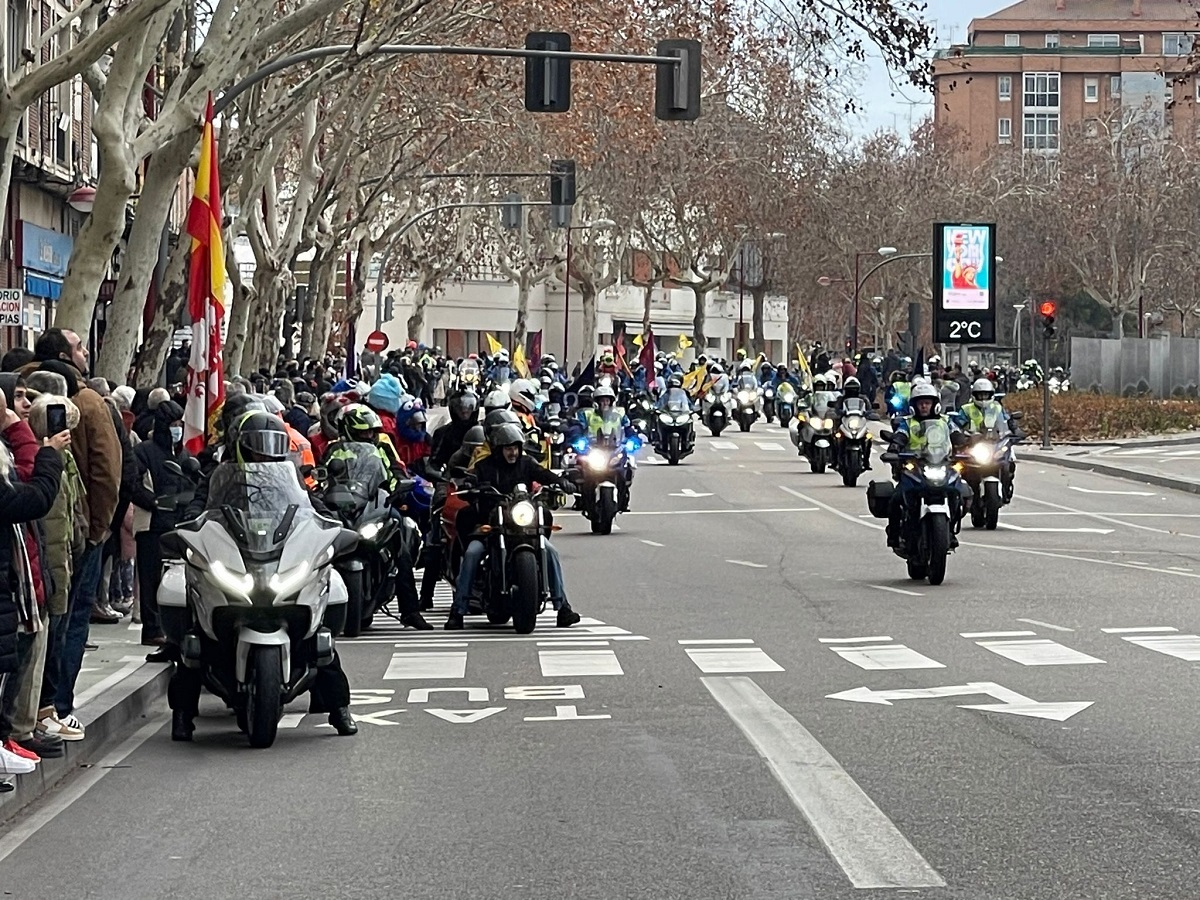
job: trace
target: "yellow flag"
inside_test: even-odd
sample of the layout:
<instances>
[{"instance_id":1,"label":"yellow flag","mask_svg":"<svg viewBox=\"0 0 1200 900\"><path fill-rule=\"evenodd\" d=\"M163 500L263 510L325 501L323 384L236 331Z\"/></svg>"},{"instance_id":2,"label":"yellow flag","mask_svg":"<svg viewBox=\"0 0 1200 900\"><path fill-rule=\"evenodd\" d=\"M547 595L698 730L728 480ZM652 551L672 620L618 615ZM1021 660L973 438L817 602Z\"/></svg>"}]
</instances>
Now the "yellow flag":
<instances>
[{"instance_id":1,"label":"yellow flag","mask_svg":"<svg viewBox=\"0 0 1200 900\"><path fill-rule=\"evenodd\" d=\"M703 384L703 378L706 373L704 367L697 367L690 372L684 375L682 379L682 387L691 395L696 395Z\"/></svg>"},{"instance_id":2,"label":"yellow flag","mask_svg":"<svg viewBox=\"0 0 1200 900\"><path fill-rule=\"evenodd\" d=\"M511 358L511 362L513 367L522 378L530 378L529 367L525 355L524 347L519 343L514 348Z\"/></svg>"},{"instance_id":3,"label":"yellow flag","mask_svg":"<svg viewBox=\"0 0 1200 900\"><path fill-rule=\"evenodd\" d=\"M632 339L632 343L639 348L643 346L643 336L639 334Z\"/></svg>"},{"instance_id":4,"label":"yellow flag","mask_svg":"<svg viewBox=\"0 0 1200 900\"><path fill-rule=\"evenodd\" d=\"M811 385L812 375L806 355L803 351L798 343L796 345L797 363L801 371L802 377L802 387L807 390L811 389Z\"/></svg>"},{"instance_id":5,"label":"yellow flag","mask_svg":"<svg viewBox=\"0 0 1200 900\"><path fill-rule=\"evenodd\" d=\"M693 343L685 334L680 334L678 340L678 352L683 353L687 348L692 347Z\"/></svg>"},{"instance_id":6,"label":"yellow flag","mask_svg":"<svg viewBox=\"0 0 1200 900\"><path fill-rule=\"evenodd\" d=\"M485 337L489 348L489 353L493 355L501 351L504 347L489 333L485 333Z\"/></svg>"}]
</instances>

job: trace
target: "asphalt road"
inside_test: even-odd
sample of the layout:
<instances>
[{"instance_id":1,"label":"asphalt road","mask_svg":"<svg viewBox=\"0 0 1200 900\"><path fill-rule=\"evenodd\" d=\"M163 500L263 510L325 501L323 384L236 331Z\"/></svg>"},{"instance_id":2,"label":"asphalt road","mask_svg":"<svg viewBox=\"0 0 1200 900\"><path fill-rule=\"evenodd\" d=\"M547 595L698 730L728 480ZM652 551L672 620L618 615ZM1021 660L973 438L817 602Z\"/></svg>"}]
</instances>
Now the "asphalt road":
<instances>
[{"instance_id":1,"label":"asphalt road","mask_svg":"<svg viewBox=\"0 0 1200 900\"><path fill-rule=\"evenodd\" d=\"M567 632L548 625L526 639L476 621L465 632L414 633L389 622L340 648L354 688L361 732L339 739L297 703L273 749L250 751L220 705L207 701L194 745L177 745L151 723L87 792L65 790L0 837L0 889L18 896L89 898L391 898L866 898L905 895L982 900L1187 898L1200 892L1200 784L1195 777L1196 661L1200 660L1200 504L1193 497L1085 473L1025 463L998 532L964 532L942 587L908 581L857 491L808 472L780 429L759 425L751 434L709 439L680 468L642 464L634 488L634 508L611 537L594 537L572 516L558 537L572 601L586 620Z\"/></svg>"}]
</instances>

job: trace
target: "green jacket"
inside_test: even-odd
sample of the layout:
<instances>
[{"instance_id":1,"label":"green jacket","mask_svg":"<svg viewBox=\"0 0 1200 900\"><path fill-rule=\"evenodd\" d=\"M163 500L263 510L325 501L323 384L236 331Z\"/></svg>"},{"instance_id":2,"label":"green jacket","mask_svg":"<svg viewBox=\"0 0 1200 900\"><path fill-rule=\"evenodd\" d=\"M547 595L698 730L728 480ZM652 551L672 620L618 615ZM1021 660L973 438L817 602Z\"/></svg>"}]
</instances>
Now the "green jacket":
<instances>
[{"instance_id":1,"label":"green jacket","mask_svg":"<svg viewBox=\"0 0 1200 900\"><path fill-rule=\"evenodd\" d=\"M46 562L53 584L53 590L46 593L47 611L52 615L64 615L67 611L67 600L72 574L72 559L74 553L81 550L86 536L86 519L83 505L85 490L78 466L71 451L63 450L62 457L64 465L60 489L50 511L43 520L46 551Z\"/></svg>"}]
</instances>

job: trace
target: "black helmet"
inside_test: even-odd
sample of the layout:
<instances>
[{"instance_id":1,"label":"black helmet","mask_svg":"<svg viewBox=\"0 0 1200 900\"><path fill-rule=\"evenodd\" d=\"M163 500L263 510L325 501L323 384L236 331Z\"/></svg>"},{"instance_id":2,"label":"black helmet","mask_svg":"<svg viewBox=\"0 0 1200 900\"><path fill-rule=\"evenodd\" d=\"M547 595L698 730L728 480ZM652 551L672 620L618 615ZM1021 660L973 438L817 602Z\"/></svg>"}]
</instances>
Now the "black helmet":
<instances>
[{"instance_id":1,"label":"black helmet","mask_svg":"<svg viewBox=\"0 0 1200 900\"><path fill-rule=\"evenodd\" d=\"M239 421L245 413L253 411L265 411L263 405L254 395L244 392L240 392L228 397L223 404L220 419L223 432L228 439L235 423ZM232 449L235 442L227 439L228 446Z\"/></svg>"},{"instance_id":2,"label":"black helmet","mask_svg":"<svg viewBox=\"0 0 1200 900\"><path fill-rule=\"evenodd\" d=\"M504 447L515 445L523 447L525 439L524 432L519 424L505 423L491 430L488 435L488 444L493 451L497 451Z\"/></svg>"},{"instance_id":3,"label":"black helmet","mask_svg":"<svg viewBox=\"0 0 1200 900\"><path fill-rule=\"evenodd\" d=\"M290 457L290 439L288 433L280 419L263 411L245 413L235 424L231 430L230 437L236 448L237 461L241 463L270 462L287 461Z\"/></svg>"},{"instance_id":4,"label":"black helmet","mask_svg":"<svg viewBox=\"0 0 1200 900\"><path fill-rule=\"evenodd\" d=\"M468 391L455 395L449 400L448 405L451 418L461 421L465 421L473 419L477 411L479 403L478 398L474 393Z\"/></svg>"},{"instance_id":5,"label":"black helmet","mask_svg":"<svg viewBox=\"0 0 1200 900\"><path fill-rule=\"evenodd\" d=\"M480 425L473 425L465 434L463 440L463 446L473 450L483 445L486 441L484 427Z\"/></svg>"},{"instance_id":6,"label":"black helmet","mask_svg":"<svg viewBox=\"0 0 1200 900\"><path fill-rule=\"evenodd\" d=\"M516 413L509 409L500 409L489 412L484 419L483 424L486 432L489 436L496 428L506 424L514 424L520 427L521 422Z\"/></svg>"}]
</instances>

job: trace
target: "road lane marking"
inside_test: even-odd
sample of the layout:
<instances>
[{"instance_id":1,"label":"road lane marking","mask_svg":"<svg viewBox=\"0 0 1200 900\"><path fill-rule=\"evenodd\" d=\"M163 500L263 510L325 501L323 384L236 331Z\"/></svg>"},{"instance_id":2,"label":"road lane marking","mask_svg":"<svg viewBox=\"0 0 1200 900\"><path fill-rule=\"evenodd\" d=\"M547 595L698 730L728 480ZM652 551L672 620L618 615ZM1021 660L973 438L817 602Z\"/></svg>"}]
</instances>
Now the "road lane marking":
<instances>
[{"instance_id":1,"label":"road lane marking","mask_svg":"<svg viewBox=\"0 0 1200 900\"><path fill-rule=\"evenodd\" d=\"M1062 632L1073 632L1074 629L1045 622L1028 618L1018 618L1017 621Z\"/></svg>"},{"instance_id":2,"label":"road lane marking","mask_svg":"<svg viewBox=\"0 0 1200 900\"><path fill-rule=\"evenodd\" d=\"M758 448L764 451L774 451L781 452L785 450L784 446L777 442L755 442Z\"/></svg>"},{"instance_id":3,"label":"road lane marking","mask_svg":"<svg viewBox=\"0 0 1200 900\"><path fill-rule=\"evenodd\" d=\"M281 716L278 726L281 729L292 729L298 727L300 723L305 717L307 713L288 713Z\"/></svg>"},{"instance_id":4,"label":"road lane marking","mask_svg":"<svg viewBox=\"0 0 1200 900\"><path fill-rule=\"evenodd\" d=\"M1035 640L976 641L977 645L994 653L1025 666L1100 664L1106 662L1048 639Z\"/></svg>"},{"instance_id":5,"label":"road lane marking","mask_svg":"<svg viewBox=\"0 0 1200 900\"><path fill-rule=\"evenodd\" d=\"M537 641L537 647L562 647L566 646L601 647L607 647L611 645L608 640L585 640L562 638L556 639L541 640Z\"/></svg>"},{"instance_id":6,"label":"road lane marking","mask_svg":"<svg viewBox=\"0 0 1200 900\"><path fill-rule=\"evenodd\" d=\"M732 564L751 568L764 569L769 567L765 564L761 564L753 562L742 560L729 559L725 562Z\"/></svg>"},{"instance_id":7,"label":"road lane marking","mask_svg":"<svg viewBox=\"0 0 1200 900\"><path fill-rule=\"evenodd\" d=\"M1133 635L1122 637L1125 641L1150 650L1187 661L1200 661L1200 635L1190 634L1158 634L1141 636Z\"/></svg>"},{"instance_id":8,"label":"road lane marking","mask_svg":"<svg viewBox=\"0 0 1200 900\"><path fill-rule=\"evenodd\" d=\"M1002 529L1027 533L1074 533L1107 535L1113 533L1114 529L1104 529L1083 527L1077 528L1036 527L1020 526L1011 523L999 522L998 527Z\"/></svg>"},{"instance_id":9,"label":"road lane marking","mask_svg":"<svg viewBox=\"0 0 1200 900\"><path fill-rule=\"evenodd\" d=\"M870 670L888 670L945 668L944 664L936 661L902 644L890 644L886 645L851 647L829 647L845 660L863 669Z\"/></svg>"},{"instance_id":10,"label":"road lane marking","mask_svg":"<svg viewBox=\"0 0 1200 900\"><path fill-rule=\"evenodd\" d=\"M1131 490L1100 490L1084 488L1079 486L1069 485L1068 489L1083 493L1091 494L1114 495L1143 496L1156 496L1155 492Z\"/></svg>"},{"instance_id":11,"label":"road lane marking","mask_svg":"<svg viewBox=\"0 0 1200 900\"><path fill-rule=\"evenodd\" d=\"M981 638L990 638L1011 637L1034 636L1036 632L1025 630L1023 631L1006 631L974 632L960 633L961 637L970 639Z\"/></svg>"},{"instance_id":12,"label":"road lane marking","mask_svg":"<svg viewBox=\"0 0 1200 900\"><path fill-rule=\"evenodd\" d=\"M922 593L893 587L884 585L870 584L866 586L876 589L908 596L920 597L925 595Z\"/></svg>"},{"instance_id":13,"label":"road lane marking","mask_svg":"<svg viewBox=\"0 0 1200 900\"><path fill-rule=\"evenodd\" d=\"M642 543L649 547L662 547L666 544L661 544L657 541L648 541L643 538Z\"/></svg>"},{"instance_id":14,"label":"road lane marking","mask_svg":"<svg viewBox=\"0 0 1200 900\"><path fill-rule=\"evenodd\" d=\"M870 636L866 637L830 638L818 638L819 642L824 644L845 643L868 643L889 642L894 639L890 636Z\"/></svg>"},{"instance_id":15,"label":"road lane marking","mask_svg":"<svg viewBox=\"0 0 1200 900\"><path fill-rule=\"evenodd\" d=\"M730 639L680 639L676 642L680 645L718 645L741 644L753 644L755 640L746 638L732 638Z\"/></svg>"},{"instance_id":16,"label":"road lane marking","mask_svg":"<svg viewBox=\"0 0 1200 900\"><path fill-rule=\"evenodd\" d=\"M613 650L589 650L539 650L539 662L543 677L624 675L623 670Z\"/></svg>"},{"instance_id":17,"label":"road lane marking","mask_svg":"<svg viewBox=\"0 0 1200 900\"><path fill-rule=\"evenodd\" d=\"M714 440L709 444L713 450L728 451L735 451L739 449L739 445L731 441L721 440Z\"/></svg>"},{"instance_id":18,"label":"road lane marking","mask_svg":"<svg viewBox=\"0 0 1200 900\"><path fill-rule=\"evenodd\" d=\"M1102 628L1102 633L1109 634L1161 633L1165 633L1178 632L1177 628L1169 626L1145 626L1141 627L1124 627Z\"/></svg>"},{"instance_id":19,"label":"road lane marking","mask_svg":"<svg viewBox=\"0 0 1200 900\"><path fill-rule=\"evenodd\" d=\"M803 725L770 698L753 680L744 677L702 678L702 683L764 760L779 783L855 888L866 889L942 887L946 883L833 757Z\"/></svg>"},{"instance_id":20,"label":"road lane marking","mask_svg":"<svg viewBox=\"0 0 1200 900\"><path fill-rule=\"evenodd\" d=\"M706 674L720 674L759 672L781 672L786 671L759 647L728 647L726 648L689 648L685 652L700 671Z\"/></svg>"},{"instance_id":21,"label":"road lane marking","mask_svg":"<svg viewBox=\"0 0 1200 900\"><path fill-rule=\"evenodd\" d=\"M394 653L382 680L418 679L425 680L435 680L465 677L467 658L467 651L443 652Z\"/></svg>"}]
</instances>

